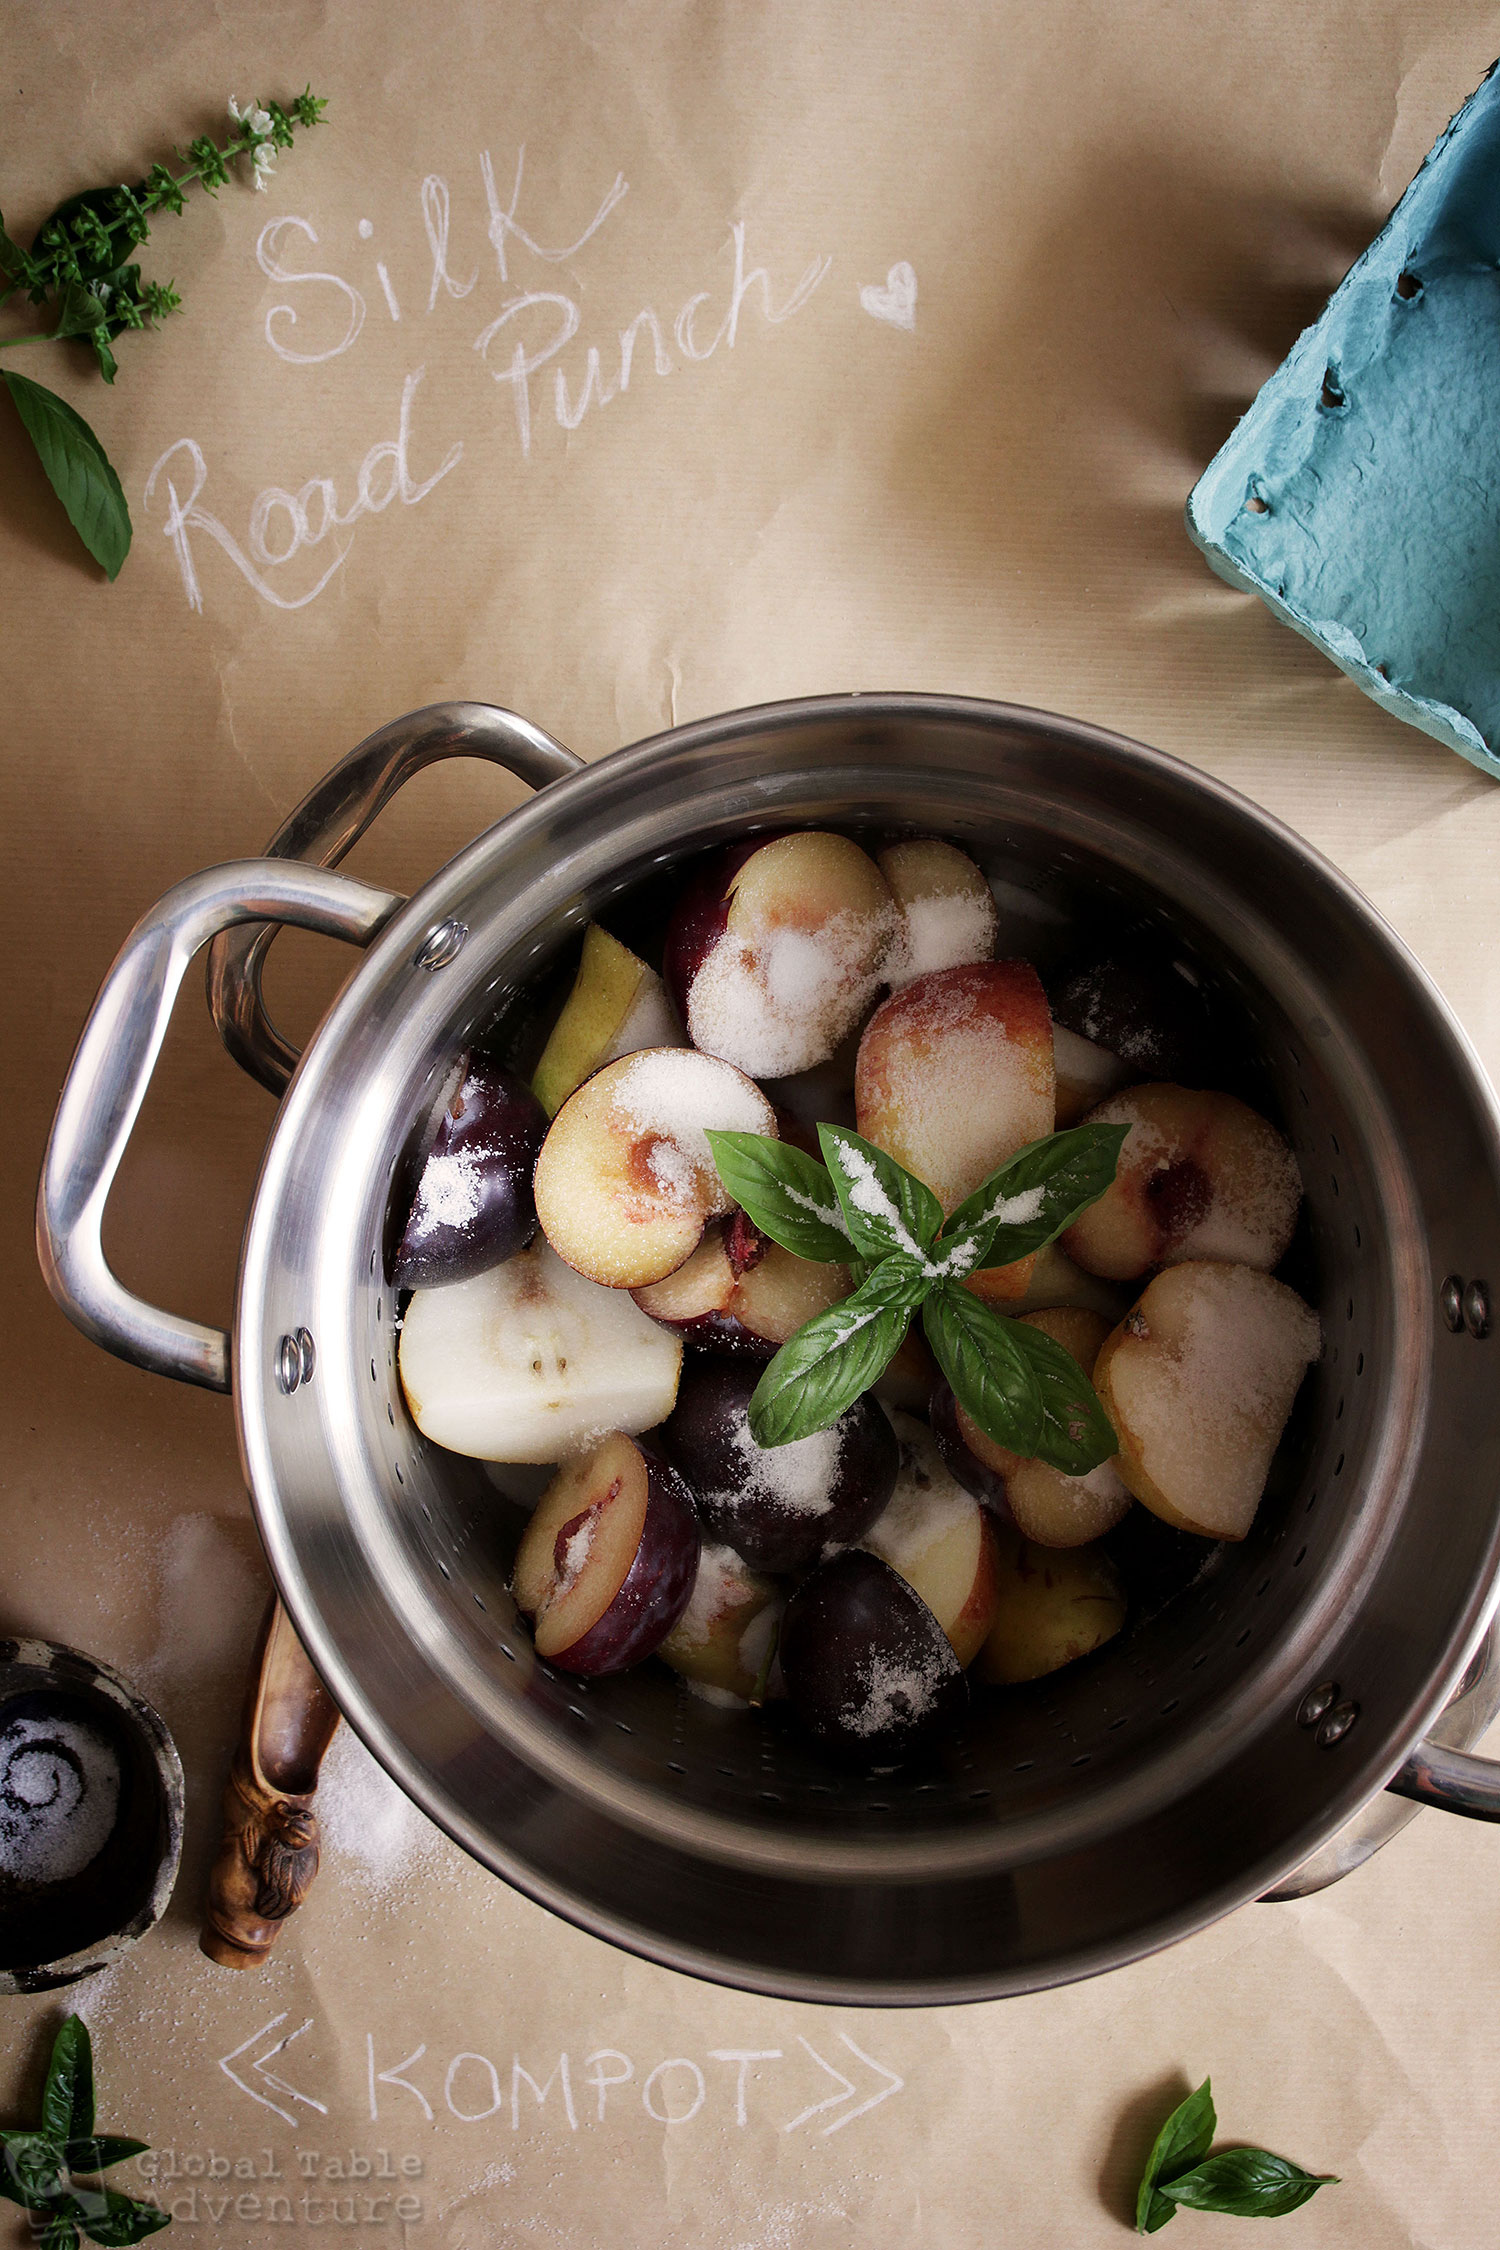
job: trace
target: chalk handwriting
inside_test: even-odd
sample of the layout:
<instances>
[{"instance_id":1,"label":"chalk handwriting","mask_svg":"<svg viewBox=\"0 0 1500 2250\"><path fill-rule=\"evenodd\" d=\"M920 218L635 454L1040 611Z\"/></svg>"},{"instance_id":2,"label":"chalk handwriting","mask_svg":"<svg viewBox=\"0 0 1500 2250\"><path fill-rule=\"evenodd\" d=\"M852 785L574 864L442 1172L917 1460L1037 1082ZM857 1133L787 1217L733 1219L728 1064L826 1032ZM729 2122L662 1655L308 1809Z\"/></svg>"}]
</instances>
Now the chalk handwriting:
<instances>
[{"instance_id":1,"label":"chalk handwriting","mask_svg":"<svg viewBox=\"0 0 1500 2250\"><path fill-rule=\"evenodd\" d=\"M691 2056L668 2056L639 2076L633 2059L619 2050L602 2048L586 2053L579 2078L580 2103L569 2053L562 2051L544 2078L532 2071L533 2057L511 2056L508 2080L501 2060L478 2050L458 2050L444 2066L435 2057L417 2074L429 2051L425 2043L383 2068L374 2033L366 2033L366 2081L370 2122L399 2122L413 2102L428 2126L448 2117L465 2126L498 2117L516 2131L536 2114L571 2133L605 2121L611 2098L635 2102L648 2118L670 2129L687 2125L708 2107L712 2121L749 2125L754 2091L758 2120L789 2134L815 2126L818 2137L830 2137L903 2090L906 2080L839 2030L834 2036L854 2062L833 2062L800 2033L796 2043L822 2076L812 2079L794 2051L709 2049L706 2060L728 2069L707 2070ZM810 2092L814 2096L783 2118L777 2112ZM393 2102L382 2088L396 2089L406 2100ZM255 2038L263 2039L275 2025L267 2025ZM523 2106L522 2088L529 2090L531 2102Z\"/></svg>"},{"instance_id":2,"label":"chalk handwriting","mask_svg":"<svg viewBox=\"0 0 1500 2250\"><path fill-rule=\"evenodd\" d=\"M190 608L202 612L202 590L189 533L197 530L216 542L261 597L278 608L295 611L315 599L346 559L350 543L344 542L313 584L298 594L283 593L266 574L291 562L304 549L316 549L335 528L348 528L364 515L382 513L398 496L405 507L419 504L462 459L462 442L452 445L434 472L420 482L412 475L410 459L412 401L426 370L418 367L403 383L397 436L372 445L359 467L353 504L341 512L335 480L324 475L311 478L295 493L273 485L260 492L251 508L245 548L223 522L199 503L208 473L203 453L195 439L180 439L157 460L146 482L145 499L149 509L162 481L168 502L162 532L173 543ZM190 489L181 495L169 467L181 457L185 465L177 474L193 477Z\"/></svg>"},{"instance_id":3,"label":"chalk handwriting","mask_svg":"<svg viewBox=\"0 0 1500 2250\"><path fill-rule=\"evenodd\" d=\"M287 2010L271 2019L228 2055L218 2058L218 2067L240 2090L290 2124L297 2123L295 2115L253 2087L233 2069L232 2065L287 2020ZM284 2036L248 2065L269 2086L322 2115L327 2115L327 2106L301 2091L266 2067L273 2059L311 2027L313 2020L310 2016L294 2031Z\"/></svg>"},{"instance_id":4,"label":"chalk handwriting","mask_svg":"<svg viewBox=\"0 0 1500 2250\"><path fill-rule=\"evenodd\" d=\"M455 317L481 287L479 224L494 258L494 275L509 293L480 311L470 342L485 374L508 399L521 463L533 459L548 419L567 436L632 392L645 372L664 379L734 351L751 324L777 330L805 308L832 269L831 255L815 254L791 282L750 257L745 220L732 221L722 251L729 264L716 283L646 305L606 337L585 334L582 287L571 278L524 270L527 260L552 268L568 266L591 244L630 190L618 171L590 214L538 232L523 145L518 149L508 198L502 196L490 150L478 157L484 212L468 211L468 239L446 178L431 172L420 181L417 202L427 259L418 279L394 251L372 263L391 323ZM397 437L373 445L358 468L347 507L328 472L265 487L251 504L242 537L204 503L209 467L198 440L186 435L159 456L145 484L146 506L165 505L160 527L173 548L189 607L201 614L205 602L198 560L207 541L218 547L258 596L282 611L301 610L318 597L342 568L359 518L418 503L460 463L465 446L454 441L431 475L419 480L410 467L412 398L426 371L419 367L403 384ZM312 219L287 213L265 223L254 246L258 268L283 291L262 315L265 344L292 369L318 366L354 351L366 327L365 292L329 265L301 262L321 241ZM914 270L904 262L891 267L885 284L862 287L859 301L877 318L910 329L916 319ZM362 217L355 231L370 243L375 225Z\"/></svg>"},{"instance_id":5,"label":"chalk handwriting","mask_svg":"<svg viewBox=\"0 0 1500 2250\"><path fill-rule=\"evenodd\" d=\"M286 268L281 262L282 236L300 230L315 246L319 238L311 222L298 216L284 216L267 222L256 241L256 257L261 269L268 279L300 287L311 285L328 285L344 297L346 324L341 338L320 350L300 351L281 341L276 331L277 322L295 328L299 317L295 306L283 302L272 306L265 315L264 330L267 343L278 357L292 365L316 365L350 350L363 328L366 310L364 296L340 277L328 272Z\"/></svg>"}]
</instances>

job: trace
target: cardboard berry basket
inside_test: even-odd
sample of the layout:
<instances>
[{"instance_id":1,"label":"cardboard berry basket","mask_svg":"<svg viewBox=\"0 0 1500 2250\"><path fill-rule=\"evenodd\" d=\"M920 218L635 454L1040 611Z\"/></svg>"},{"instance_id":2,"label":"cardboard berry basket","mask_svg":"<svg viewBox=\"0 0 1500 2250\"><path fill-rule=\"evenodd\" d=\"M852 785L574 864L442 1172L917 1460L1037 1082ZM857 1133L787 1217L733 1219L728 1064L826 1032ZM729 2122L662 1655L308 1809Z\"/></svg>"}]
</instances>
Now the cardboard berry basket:
<instances>
[{"instance_id":1,"label":"cardboard berry basket","mask_svg":"<svg viewBox=\"0 0 1500 2250\"><path fill-rule=\"evenodd\" d=\"M1411 1814L1383 1791L1500 1818L1500 1775L1465 1751L1496 1702L1483 1657L1500 1581L1500 1393L1487 1283L1500 1277L1500 1116L1469 1045L1424 971L1362 897L1306 844L1242 798L1172 758L1080 723L982 701L887 694L790 702L684 726L586 767L532 725L487 705L439 705L382 729L316 788L262 857L210 870L173 889L127 939L80 1041L47 1152L38 1213L42 1262L59 1303L106 1348L156 1371L234 1394L245 1466L272 1570L306 1648L346 1716L404 1789L469 1852L533 1898L595 1933L672 1967L785 1997L886 2005L996 1997L1106 1970L1178 1938L1252 1898L1329 1879ZM385 1276L392 1197L454 1053L510 1016L586 921L711 843L805 825L948 836L975 857L1041 950L1078 927L1165 931L1232 1015L1300 1165L1306 1193L1297 1277L1325 1332L1250 1535L1097 1654L1023 1690L980 1691L962 1732L928 1763L868 1777L836 1769L773 1713L713 1708L656 1666L584 1682L538 1661L507 1589L511 1556L484 1471L421 1440L407 1415L394 1363L399 1299ZM102 1210L189 962L211 940L210 996L229 1049L283 1095L247 1224L232 1337L142 1303L116 1281L101 1253ZM409 774L455 755L500 762L537 791L406 900L329 871ZM266 946L284 922L337 935L366 950L300 1061L267 1023L258 983Z\"/></svg>"}]
</instances>

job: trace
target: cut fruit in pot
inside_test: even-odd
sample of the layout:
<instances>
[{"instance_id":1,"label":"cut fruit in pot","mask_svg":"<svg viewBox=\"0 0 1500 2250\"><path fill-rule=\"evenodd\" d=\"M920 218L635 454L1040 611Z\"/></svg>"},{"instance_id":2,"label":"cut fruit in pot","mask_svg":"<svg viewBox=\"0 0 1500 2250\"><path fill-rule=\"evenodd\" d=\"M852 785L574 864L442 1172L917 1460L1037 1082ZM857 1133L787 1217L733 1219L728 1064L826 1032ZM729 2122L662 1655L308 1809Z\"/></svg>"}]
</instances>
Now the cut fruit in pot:
<instances>
[{"instance_id":1,"label":"cut fruit in pot","mask_svg":"<svg viewBox=\"0 0 1500 2250\"><path fill-rule=\"evenodd\" d=\"M947 1637L961 1666L969 1664L982 1646L991 1625L998 1596L994 1533L982 1507L949 1473L929 1428L908 1414L897 1412L890 1416L900 1449L900 1464L891 1500L858 1544L892 1566L928 1606Z\"/></svg>"},{"instance_id":2,"label":"cut fruit in pot","mask_svg":"<svg viewBox=\"0 0 1500 2250\"><path fill-rule=\"evenodd\" d=\"M627 1294L600 1287L577 1274L542 1241L472 1281L416 1292L405 1311L397 1362L409 1409L424 1437L453 1451L482 1459L550 1464L611 1430L642 1432L663 1420L674 1404L682 1358L681 1340L640 1312Z\"/></svg>"},{"instance_id":3,"label":"cut fruit in pot","mask_svg":"<svg viewBox=\"0 0 1500 2250\"><path fill-rule=\"evenodd\" d=\"M1103 1347L1095 1367L1095 1389L1121 1440L1117 1466L1130 1491L1165 1522L1212 1539L1240 1540L1250 1529L1282 1433L1308 1365L1320 1355L1321 1333L1317 1316L1291 1288L1252 1267L1188 1262L1160 1273Z\"/></svg>"},{"instance_id":4,"label":"cut fruit in pot","mask_svg":"<svg viewBox=\"0 0 1500 2250\"><path fill-rule=\"evenodd\" d=\"M891 890L897 911L897 933L885 968L885 981L896 991L929 971L992 960L1000 926L994 897L982 872L969 856L947 841L928 837L902 841L879 853L877 863Z\"/></svg>"},{"instance_id":5,"label":"cut fruit in pot","mask_svg":"<svg viewBox=\"0 0 1500 2250\"><path fill-rule=\"evenodd\" d=\"M550 1119L580 1084L604 1064L644 1049L683 1045L681 1031L660 977L599 925L590 923L585 931L582 954L575 982L547 1042L532 1079L532 1089Z\"/></svg>"},{"instance_id":6,"label":"cut fruit in pot","mask_svg":"<svg viewBox=\"0 0 1500 2250\"><path fill-rule=\"evenodd\" d=\"M714 1166L704 1129L736 1130L776 1137L773 1107L746 1076L727 1062L689 1050L652 1048L605 1066L566 1101L551 1125L536 1166L534 1185L538 1217L549 1243L576 1271L605 1286L628 1289L660 1281L683 1264L698 1247L709 1219L727 1214L732 1205Z\"/></svg>"},{"instance_id":7,"label":"cut fruit in pot","mask_svg":"<svg viewBox=\"0 0 1500 2250\"><path fill-rule=\"evenodd\" d=\"M673 1468L618 1432L581 1457L565 1463L540 1501L520 1541L511 1588L518 1608L532 1623L536 1654L571 1672L593 1675L622 1671L654 1652L678 1620L690 1598L699 1561L700 1535L688 1492Z\"/></svg>"},{"instance_id":8,"label":"cut fruit in pot","mask_svg":"<svg viewBox=\"0 0 1500 2250\"><path fill-rule=\"evenodd\" d=\"M514 1255L531 1241L537 1225L531 1178L547 1127L542 1107L522 1080L487 1057L464 1057L455 1084L439 1114L418 1177L412 1206L392 1263L392 1278L399 1287L423 1288L468 1280Z\"/></svg>"},{"instance_id":9,"label":"cut fruit in pot","mask_svg":"<svg viewBox=\"0 0 1500 2250\"><path fill-rule=\"evenodd\" d=\"M1104 1462L1083 1475L1069 1475L1039 1459L1019 1456L991 1438L950 1394L933 1405L933 1425L947 1461L962 1485L1007 1515L1025 1538L1048 1548L1077 1548L1101 1537L1121 1520L1132 1501L1114 1460ZM1069 1351L1087 1377L1091 1375L1100 1350L1110 1333L1109 1323L1095 1312L1067 1307L1029 1313L1023 1319Z\"/></svg>"},{"instance_id":10,"label":"cut fruit in pot","mask_svg":"<svg viewBox=\"0 0 1500 2250\"><path fill-rule=\"evenodd\" d=\"M667 985L696 1048L724 1059L757 1078L781 1079L825 1064L863 1016L879 987L896 920L888 886L874 862L852 841L833 832L803 831L716 853L691 879L669 927L664 964Z\"/></svg>"},{"instance_id":11,"label":"cut fruit in pot","mask_svg":"<svg viewBox=\"0 0 1500 2250\"><path fill-rule=\"evenodd\" d=\"M856 1073L857 1130L927 1183L948 1213L1022 1147L1054 1130L1055 1093L1051 1019L1039 978L1024 960L965 965L920 976L877 1008L861 1038ZM1007 1303L1024 1294L1034 1263L1031 1257L969 1277L969 1287L988 1300Z\"/></svg>"},{"instance_id":12,"label":"cut fruit in pot","mask_svg":"<svg viewBox=\"0 0 1500 2250\"><path fill-rule=\"evenodd\" d=\"M682 1677L747 1702L755 1695L784 1603L784 1593L774 1582L751 1570L730 1547L704 1542L688 1605L655 1653Z\"/></svg>"},{"instance_id":13,"label":"cut fruit in pot","mask_svg":"<svg viewBox=\"0 0 1500 2250\"><path fill-rule=\"evenodd\" d=\"M936 1618L899 1573L875 1555L852 1548L820 1566L792 1596L782 1623L780 1657L790 1701L809 1731L831 1751L857 1765L885 1765L935 1746L960 1723L968 1706L967 1678Z\"/></svg>"},{"instance_id":14,"label":"cut fruit in pot","mask_svg":"<svg viewBox=\"0 0 1500 2250\"><path fill-rule=\"evenodd\" d=\"M803 1324L849 1294L853 1284L845 1267L805 1260L762 1237L761 1254L737 1274L723 1232L713 1228L687 1262L663 1280L633 1292L637 1304L653 1318L677 1330L692 1345L747 1353L766 1360Z\"/></svg>"},{"instance_id":15,"label":"cut fruit in pot","mask_svg":"<svg viewBox=\"0 0 1500 2250\"><path fill-rule=\"evenodd\" d=\"M1113 1568L1102 1550L1091 1546L1059 1551L1036 1546L1015 1534L1001 1532L998 1541L998 1596L994 1619L976 1667L979 1676L993 1684L1012 1685L1044 1677L1093 1652L1120 1632L1126 1617L1127 1605Z\"/></svg>"},{"instance_id":16,"label":"cut fruit in pot","mask_svg":"<svg viewBox=\"0 0 1500 2250\"><path fill-rule=\"evenodd\" d=\"M674 1412L661 1433L661 1444L685 1476L710 1536L733 1547L754 1569L775 1573L806 1568L830 1545L856 1540L886 1505L894 1487L900 1454L886 1415L869 1395L858 1399L828 1429L774 1448L761 1448L750 1433L747 1408L762 1369L746 1360L705 1354L688 1360Z\"/></svg>"},{"instance_id":17,"label":"cut fruit in pot","mask_svg":"<svg viewBox=\"0 0 1500 2250\"><path fill-rule=\"evenodd\" d=\"M1203 1259L1273 1269L1291 1243L1303 1190L1295 1157L1275 1127L1233 1095L1172 1085L1136 1086L1097 1105L1086 1122L1129 1125L1114 1180L1104 1194L1061 1237L1064 1250L1080 1267L1111 1279L1136 1279L1156 1266Z\"/></svg>"}]
</instances>

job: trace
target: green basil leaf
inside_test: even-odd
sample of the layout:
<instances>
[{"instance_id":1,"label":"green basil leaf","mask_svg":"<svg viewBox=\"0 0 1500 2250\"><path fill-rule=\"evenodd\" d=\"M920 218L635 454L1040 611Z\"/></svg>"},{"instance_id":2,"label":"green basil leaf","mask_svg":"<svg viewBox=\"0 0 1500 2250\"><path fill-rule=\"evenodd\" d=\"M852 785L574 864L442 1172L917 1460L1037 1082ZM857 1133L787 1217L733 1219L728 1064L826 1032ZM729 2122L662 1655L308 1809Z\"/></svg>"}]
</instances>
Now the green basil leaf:
<instances>
[{"instance_id":1,"label":"green basil leaf","mask_svg":"<svg viewBox=\"0 0 1500 2250\"><path fill-rule=\"evenodd\" d=\"M830 1426L878 1378L904 1339L911 1320L911 1302L903 1299L903 1287L911 1288L911 1276L886 1271L897 1263L888 1259L850 1296L808 1322L781 1347L759 1380L748 1406L749 1428L757 1444L768 1448L792 1442Z\"/></svg>"},{"instance_id":2,"label":"green basil leaf","mask_svg":"<svg viewBox=\"0 0 1500 2250\"><path fill-rule=\"evenodd\" d=\"M1207 2157L1218 2125L1208 2079L1172 2111L1162 2126L1151 2149L1139 2187L1136 2216L1137 2232L1157 2232L1175 2213L1176 2206L1163 2200L1158 2183L1163 2179L1174 2179Z\"/></svg>"},{"instance_id":3,"label":"green basil leaf","mask_svg":"<svg viewBox=\"0 0 1500 2250\"><path fill-rule=\"evenodd\" d=\"M1234 2148L1210 2157L1173 2179L1160 2181L1158 2192L1177 2206L1238 2216L1282 2216L1304 2205L1324 2184L1337 2184L1337 2175L1312 2175L1289 2160L1260 2148Z\"/></svg>"},{"instance_id":4,"label":"green basil leaf","mask_svg":"<svg viewBox=\"0 0 1500 2250\"><path fill-rule=\"evenodd\" d=\"M893 1158L854 1132L820 1123L818 1137L843 1215L844 1226L857 1251L864 1257L882 1259L893 1252L919 1257L933 1241L942 1222L942 1207L931 1190Z\"/></svg>"},{"instance_id":5,"label":"green basil leaf","mask_svg":"<svg viewBox=\"0 0 1500 2250\"><path fill-rule=\"evenodd\" d=\"M128 509L117 475L92 429L63 399L30 379L6 370L0 379L7 387L49 479L86 548L112 581L117 576L131 544L131 527Z\"/></svg>"},{"instance_id":6,"label":"green basil leaf","mask_svg":"<svg viewBox=\"0 0 1500 2250\"><path fill-rule=\"evenodd\" d=\"M90 2240L111 2250L123 2250L123 2246L134 2245L170 2223L170 2214L154 2204L134 2199L114 2190L104 2190L102 2200L106 2208L100 2214L89 2210L82 2218L83 2229Z\"/></svg>"},{"instance_id":7,"label":"green basil leaf","mask_svg":"<svg viewBox=\"0 0 1500 2250\"><path fill-rule=\"evenodd\" d=\"M106 324L108 316L104 304L91 288L80 282L70 282L64 286L60 302L58 324L53 334L60 338L76 337Z\"/></svg>"},{"instance_id":8,"label":"green basil leaf","mask_svg":"<svg viewBox=\"0 0 1500 2250\"><path fill-rule=\"evenodd\" d=\"M1008 1322L1013 1343L1027 1360L1038 1385L1042 1404L1042 1425L1035 1456L1069 1476L1083 1475L1116 1455L1119 1440L1093 1388L1076 1359L1050 1336L1020 1320Z\"/></svg>"},{"instance_id":9,"label":"green basil leaf","mask_svg":"<svg viewBox=\"0 0 1500 2250\"><path fill-rule=\"evenodd\" d=\"M1036 1455L1043 1428L1043 1400L1029 1357L1013 1340L1017 1322L997 1315L968 1291L955 1283L940 1283L923 1304L923 1324L930 1345L960 1404L995 1442L1026 1458Z\"/></svg>"},{"instance_id":10,"label":"green basil leaf","mask_svg":"<svg viewBox=\"0 0 1500 2250\"><path fill-rule=\"evenodd\" d=\"M80 2238L76 2227L70 2217L65 2214L60 2214L54 2217L39 2237L38 2250L80 2250Z\"/></svg>"},{"instance_id":11,"label":"green basil leaf","mask_svg":"<svg viewBox=\"0 0 1500 2250\"><path fill-rule=\"evenodd\" d=\"M947 1219L939 1248L951 1254L961 1247L970 1257L962 1271L1011 1263L1047 1245L1103 1194L1113 1180L1129 1125L1080 1125L1028 1144L970 1195Z\"/></svg>"},{"instance_id":12,"label":"green basil leaf","mask_svg":"<svg viewBox=\"0 0 1500 2250\"><path fill-rule=\"evenodd\" d=\"M66 2187L63 2145L48 2132L9 2129L0 2135L0 2195L29 2209L47 2209Z\"/></svg>"},{"instance_id":13,"label":"green basil leaf","mask_svg":"<svg viewBox=\"0 0 1500 2250\"><path fill-rule=\"evenodd\" d=\"M65 2162L70 2172L87 2174L96 2173L146 2151L149 2144L118 2135L98 2135L68 2142L64 2151Z\"/></svg>"},{"instance_id":14,"label":"green basil leaf","mask_svg":"<svg viewBox=\"0 0 1500 2250\"><path fill-rule=\"evenodd\" d=\"M709 1129L706 1134L718 1174L727 1191L759 1229L792 1254L816 1262L844 1263L853 1257L853 1247L846 1232L832 1181L825 1167L789 1143L764 1135Z\"/></svg>"},{"instance_id":15,"label":"green basil leaf","mask_svg":"<svg viewBox=\"0 0 1500 2250\"><path fill-rule=\"evenodd\" d=\"M42 2099L43 2131L59 2143L92 2137L95 2120L95 2109L91 2041L86 2025L75 2013L66 2017L55 2037Z\"/></svg>"}]
</instances>

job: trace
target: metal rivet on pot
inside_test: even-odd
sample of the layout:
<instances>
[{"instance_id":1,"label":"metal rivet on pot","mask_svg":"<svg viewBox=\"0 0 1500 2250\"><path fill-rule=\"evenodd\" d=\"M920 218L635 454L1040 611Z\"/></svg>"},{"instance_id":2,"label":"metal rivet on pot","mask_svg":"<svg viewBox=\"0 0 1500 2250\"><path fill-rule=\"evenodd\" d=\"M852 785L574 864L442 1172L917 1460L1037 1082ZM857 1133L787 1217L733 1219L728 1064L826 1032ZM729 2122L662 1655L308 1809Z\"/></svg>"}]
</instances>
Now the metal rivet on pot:
<instances>
[{"instance_id":1,"label":"metal rivet on pot","mask_svg":"<svg viewBox=\"0 0 1500 2250\"><path fill-rule=\"evenodd\" d=\"M1311 1689L1302 1700L1297 1713L1297 1724L1306 1730L1315 1728L1335 1703L1340 1692L1337 1681L1328 1680Z\"/></svg>"},{"instance_id":2,"label":"metal rivet on pot","mask_svg":"<svg viewBox=\"0 0 1500 2250\"><path fill-rule=\"evenodd\" d=\"M1333 1747L1349 1733L1360 1715L1360 1706L1355 1700L1345 1700L1334 1705L1318 1727L1316 1737L1318 1746L1325 1749Z\"/></svg>"},{"instance_id":3,"label":"metal rivet on pot","mask_svg":"<svg viewBox=\"0 0 1500 2250\"><path fill-rule=\"evenodd\" d=\"M276 1378L279 1389L286 1395L294 1392L302 1380L302 1353L297 1336L285 1333L279 1340L276 1356Z\"/></svg>"},{"instance_id":4,"label":"metal rivet on pot","mask_svg":"<svg viewBox=\"0 0 1500 2250\"><path fill-rule=\"evenodd\" d=\"M449 919L438 925L430 932L413 958L413 966L434 972L446 966L455 959L469 936L468 927L456 919Z\"/></svg>"},{"instance_id":5,"label":"metal rivet on pot","mask_svg":"<svg viewBox=\"0 0 1500 2250\"><path fill-rule=\"evenodd\" d=\"M1476 1279L1469 1284L1462 1301L1462 1319L1470 1335L1478 1339L1488 1335L1491 1323L1490 1297L1487 1283Z\"/></svg>"},{"instance_id":6,"label":"metal rivet on pot","mask_svg":"<svg viewBox=\"0 0 1500 2250\"><path fill-rule=\"evenodd\" d=\"M296 1331L295 1342L298 1358L300 1381L305 1385L312 1380L316 1358L314 1340L309 1330L304 1326Z\"/></svg>"},{"instance_id":7,"label":"metal rivet on pot","mask_svg":"<svg viewBox=\"0 0 1500 2250\"><path fill-rule=\"evenodd\" d=\"M1443 1282L1440 1292L1440 1306L1445 1324L1452 1333L1460 1333L1464 1326L1464 1284L1462 1278L1456 1274L1450 1274Z\"/></svg>"}]
</instances>

